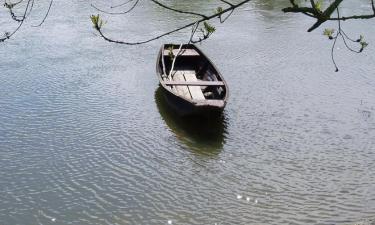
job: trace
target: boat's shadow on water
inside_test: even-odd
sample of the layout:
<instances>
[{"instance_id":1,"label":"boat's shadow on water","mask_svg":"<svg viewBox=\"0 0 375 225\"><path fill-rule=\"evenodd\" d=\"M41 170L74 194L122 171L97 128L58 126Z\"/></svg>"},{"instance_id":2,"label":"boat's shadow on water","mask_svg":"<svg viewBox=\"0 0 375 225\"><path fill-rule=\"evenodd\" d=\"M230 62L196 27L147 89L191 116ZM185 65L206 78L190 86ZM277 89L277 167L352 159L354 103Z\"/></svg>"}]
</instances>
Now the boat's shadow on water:
<instances>
[{"instance_id":1,"label":"boat's shadow on water","mask_svg":"<svg viewBox=\"0 0 375 225\"><path fill-rule=\"evenodd\" d=\"M216 155L221 151L225 142L226 132L226 119L224 114L207 117L201 117L197 116L191 117L181 117L169 107L163 95L163 90L159 87L155 92L155 101L160 114L167 125L174 134L185 146L196 153L204 155Z\"/></svg>"}]
</instances>

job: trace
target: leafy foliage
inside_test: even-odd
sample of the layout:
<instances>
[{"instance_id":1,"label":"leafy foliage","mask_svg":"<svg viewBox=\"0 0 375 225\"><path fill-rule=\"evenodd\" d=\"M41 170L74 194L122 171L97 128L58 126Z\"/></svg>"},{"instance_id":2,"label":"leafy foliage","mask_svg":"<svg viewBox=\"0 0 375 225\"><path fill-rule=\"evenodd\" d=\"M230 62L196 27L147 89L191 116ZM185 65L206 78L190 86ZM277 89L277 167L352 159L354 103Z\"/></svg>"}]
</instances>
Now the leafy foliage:
<instances>
[{"instance_id":1,"label":"leafy foliage","mask_svg":"<svg viewBox=\"0 0 375 225\"><path fill-rule=\"evenodd\" d=\"M173 60L175 56L173 52L173 48L174 50L173 46L169 46L171 47L168 47L167 51L168 49L168 55L171 61Z\"/></svg>"},{"instance_id":2,"label":"leafy foliage","mask_svg":"<svg viewBox=\"0 0 375 225\"><path fill-rule=\"evenodd\" d=\"M364 36L362 35L360 35L360 37L357 41L360 43L361 47L359 51L362 52L368 45L368 43L364 40Z\"/></svg>"},{"instance_id":3,"label":"leafy foliage","mask_svg":"<svg viewBox=\"0 0 375 225\"><path fill-rule=\"evenodd\" d=\"M208 37L209 36L216 31L216 28L208 23L206 20L203 24L204 25L205 35L206 33Z\"/></svg>"},{"instance_id":4,"label":"leafy foliage","mask_svg":"<svg viewBox=\"0 0 375 225\"><path fill-rule=\"evenodd\" d=\"M222 13L223 12L223 8L222 7L217 7L216 12L217 13Z\"/></svg>"},{"instance_id":5,"label":"leafy foliage","mask_svg":"<svg viewBox=\"0 0 375 225\"><path fill-rule=\"evenodd\" d=\"M326 28L323 33L323 35L327 36L329 39L333 39L333 34L335 33L335 29L330 29Z\"/></svg>"},{"instance_id":6,"label":"leafy foliage","mask_svg":"<svg viewBox=\"0 0 375 225\"><path fill-rule=\"evenodd\" d=\"M315 5L316 10L321 11L322 11L323 1L324 0L320 0L316 2Z\"/></svg>"},{"instance_id":7,"label":"leafy foliage","mask_svg":"<svg viewBox=\"0 0 375 225\"><path fill-rule=\"evenodd\" d=\"M90 17L95 29L98 30L100 30L102 28L103 24L103 20L101 19L99 13L98 15L94 16L96 15L91 15L91 17Z\"/></svg>"}]
</instances>

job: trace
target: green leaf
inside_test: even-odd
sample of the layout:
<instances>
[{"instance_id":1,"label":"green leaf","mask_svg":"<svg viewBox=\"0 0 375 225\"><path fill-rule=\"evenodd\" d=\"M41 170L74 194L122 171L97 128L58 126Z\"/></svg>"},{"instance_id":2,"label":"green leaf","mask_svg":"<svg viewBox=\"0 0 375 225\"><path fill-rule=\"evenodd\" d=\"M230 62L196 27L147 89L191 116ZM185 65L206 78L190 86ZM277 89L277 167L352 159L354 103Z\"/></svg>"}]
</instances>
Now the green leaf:
<instances>
[{"instance_id":1,"label":"green leaf","mask_svg":"<svg viewBox=\"0 0 375 225\"><path fill-rule=\"evenodd\" d=\"M333 34L335 33L335 29L330 29L326 28L323 33L323 35L327 36L328 37L330 38L328 39L333 39Z\"/></svg>"},{"instance_id":2,"label":"green leaf","mask_svg":"<svg viewBox=\"0 0 375 225\"><path fill-rule=\"evenodd\" d=\"M359 36L361 37L357 40L361 46L360 51L361 53L369 44L364 40L364 36L362 35Z\"/></svg>"},{"instance_id":3,"label":"green leaf","mask_svg":"<svg viewBox=\"0 0 375 225\"><path fill-rule=\"evenodd\" d=\"M368 46L368 43L364 41L361 41L360 43L363 49L364 48Z\"/></svg>"},{"instance_id":4,"label":"green leaf","mask_svg":"<svg viewBox=\"0 0 375 225\"><path fill-rule=\"evenodd\" d=\"M218 13L222 13L223 12L223 8L221 7L217 7L216 12Z\"/></svg>"},{"instance_id":5,"label":"green leaf","mask_svg":"<svg viewBox=\"0 0 375 225\"><path fill-rule=\"evenodd\" d=\"M204 24L204 28L208 35L209 35L215 32L216 30L216 28L208 23L208 22L205 21Z\"/></svg>"},{"instance_id":6,"label":"green leaf","mask_svg":"<svg viewBox=\"0 0 375 225\"><path fill-rule=\"evenodd\" d=\"M103 25L103 20L101 19L99 13L98 15L94 16L96 15L91 15L90 17L95 29L100 30Z\"/></svg>"},{"instance_id":7,"label":"green leaf","mask_svg":"<svg viewBox=\"0 0 375 225\"><path fill-rule=\"evenodd\" d=\"M322 11L323 1L324 0L318 0L320 1L316 2L315 6L317 10Z\"/></svg>"},{"instance_id":8,"label":"green leaf","mask_svg":"<svg viewBox=\"0 0 375 225\"><path fill-rule=\"evenodd\" d=\"M174 50L173 46L169 46L171 47L168 47L168 55L171 61L173 60L175 56L174 57L173 50Z\"/></svg>"}]
</instances>

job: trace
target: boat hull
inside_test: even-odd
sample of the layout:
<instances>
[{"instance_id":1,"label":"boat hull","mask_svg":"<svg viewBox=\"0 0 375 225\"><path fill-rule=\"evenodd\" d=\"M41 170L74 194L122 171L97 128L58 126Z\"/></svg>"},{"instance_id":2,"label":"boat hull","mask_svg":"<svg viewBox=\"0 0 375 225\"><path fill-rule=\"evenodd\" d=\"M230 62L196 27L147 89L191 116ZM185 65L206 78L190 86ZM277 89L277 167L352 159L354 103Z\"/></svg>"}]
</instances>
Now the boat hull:
<instances>
[{"instance_id":1,"label":"boat hull","mask_svg":"<svg viewBox=\"0 0 375 225\"><path fill-rule=\"evenodd\" d=\"M224 108L225 107L220 107L208 105L198 105L188 101L166 90L162 86L163 94L163 95L169 107L174 111L181 116L199 116L197 115L206 116L216 116L221 114Z\"/></svg>"},{"instance_id":2,"label":"boat hull","mask_svg":"<svg viewBox=\"0 0 375 225\"><path fill-rule=\"evenodd\" d=\"M206 85L211 87L220 86L222 91L218 92L219 89L209 89L208 97L206 99L198 98L187 98L185 95L172 90L170 84L163 79L163 74L169 74L171 67L171 62L168 65L164 64L166 55L165 54L165 50L174 45L174 51L178 51L178 46L171 44L169 45L162 45L159 52L156 66L156 70L160 85L163 91L164 98L171 109L181 116L210 116L219 115L222 113L227 101L229 93L227 85L224 79L213 63L211 61L199 48L191 44L187 44L182 47L185 49L190 49L193 51L186 51L187 56L183 55L184 59L179 58L178 62L180 63L179 68L175 70L200 71L202 75L199 79L204 82L213 83ZM208 78L203 78L203 74L206 74ZM205 86L206 83L197 85ZM187 81L187 77L183 78ZM203 71L202 68L206 68ZM189 89L191 95L191 89Z\"/></svg>"}]
</instances>

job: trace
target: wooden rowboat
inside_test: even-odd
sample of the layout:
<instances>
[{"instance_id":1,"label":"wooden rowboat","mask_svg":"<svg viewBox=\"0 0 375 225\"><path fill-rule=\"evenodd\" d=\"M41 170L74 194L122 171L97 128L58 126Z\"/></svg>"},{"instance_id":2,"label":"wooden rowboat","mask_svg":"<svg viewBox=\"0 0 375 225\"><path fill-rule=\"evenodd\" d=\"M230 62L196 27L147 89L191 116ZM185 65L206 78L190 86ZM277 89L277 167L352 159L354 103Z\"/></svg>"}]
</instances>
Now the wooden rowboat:
<instances>
[{"instance_id":1,"label":"wooden rowboat","mask_svg":"<svg viewBox=\"0 0 375 225\"><path fill-rule=\"evenodd\" d=\"M224 79L214 65L204 54L199 48L192 44L175 45L173 44L166 44L161 47L158 55L156 69L160 84L164 90L164 94L169 105L181 115L197 115L217 113L221 113L226 105L228 97L228 88Z\"/></svg>"}]
</instances>

